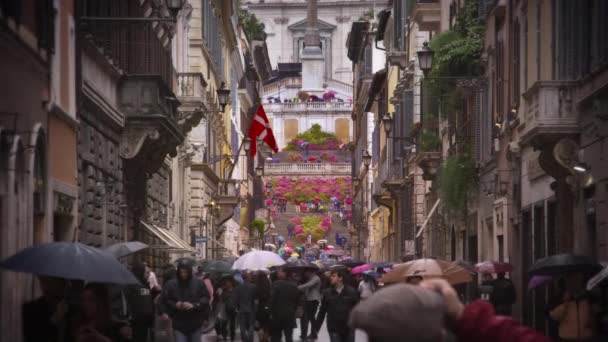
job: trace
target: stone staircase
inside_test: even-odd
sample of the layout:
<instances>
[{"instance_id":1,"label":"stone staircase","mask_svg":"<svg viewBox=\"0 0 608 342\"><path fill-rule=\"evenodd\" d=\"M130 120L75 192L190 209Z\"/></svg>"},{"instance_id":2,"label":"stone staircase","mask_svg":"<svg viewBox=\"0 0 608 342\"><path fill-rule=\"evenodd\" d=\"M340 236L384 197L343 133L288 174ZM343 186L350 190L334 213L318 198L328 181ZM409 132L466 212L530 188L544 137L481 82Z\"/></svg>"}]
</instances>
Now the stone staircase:
<instances>
[{"instance_id":1,"label":"stone staircase","mask_svg":"<svg viewBox=\"0 0 608 342\"><path fill-rule=\"evenodd\" d=\"M269 234L277 234L277 236L283 236L287 242L289 241L287 227L291 222L290 220L294 217L302 217L320 215L316 213L297 213L295 204L289 202L286 209L286 212L282 213L279 212L277 216L273 218L275 229L270 231ZM328 243L334 245L335 243L335 236L336 232L350 240L350 237L347 226L342 224L340 219L337 213L332 211L332 222L331 227L327 234ZM267 240L272 242L272 238L270 236ZM298 244L294 241L296 245Z\"/></svg>"}]
</instances>

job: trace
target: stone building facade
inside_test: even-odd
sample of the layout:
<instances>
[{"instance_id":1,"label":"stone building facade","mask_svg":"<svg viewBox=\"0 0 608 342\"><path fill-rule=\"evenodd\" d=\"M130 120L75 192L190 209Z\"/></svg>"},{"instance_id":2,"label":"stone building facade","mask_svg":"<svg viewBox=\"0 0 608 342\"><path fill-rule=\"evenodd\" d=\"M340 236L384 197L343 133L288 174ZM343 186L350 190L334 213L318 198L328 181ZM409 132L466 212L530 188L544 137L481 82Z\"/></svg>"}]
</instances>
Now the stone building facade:
<instances>
[{"instance_id":1,"label":"stone building facade","mask_svg":"<svg viewBox=\"0 0 608 342\"><path fill-rule=\"evenodd\" d=\"M0 6L0 44L3 52L0 58L0 71L4 79L1 86L0 115L0 260L32 245L47 242L73 239L77 213L76 144L77 123L74 78L74 10L72 1L21 1L17 2L3 2ZM31 275L2 271L0 275L0 340L21 341L22 325L20 311L21 304L39 294L38 284Z\"/></svg>"}]
</instances>

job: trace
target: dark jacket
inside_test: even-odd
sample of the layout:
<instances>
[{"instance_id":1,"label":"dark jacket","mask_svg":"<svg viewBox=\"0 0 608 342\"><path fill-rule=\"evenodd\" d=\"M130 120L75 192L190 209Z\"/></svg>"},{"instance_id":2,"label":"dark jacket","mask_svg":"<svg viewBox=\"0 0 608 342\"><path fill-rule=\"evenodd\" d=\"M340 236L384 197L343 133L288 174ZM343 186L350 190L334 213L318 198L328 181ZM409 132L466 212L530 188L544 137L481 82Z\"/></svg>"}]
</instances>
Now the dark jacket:
<instances>
[{"instance_id":1,"label":"dark jacket","mask_svg":"<svg viewBox=\"0 0 608 342\"><path fill-rule=\"evenodd\" d=\"M174 329L184 333L189 333L202 326L203 322L208 318L209 310L209 294L204 284L199 280L191 276L187 281L172 279L164 286L161 296L161 309L163 313L167 313L172 319ZM176 302L188 302L193 304L194 308L190 310L180 310L176 308Z\"/></svg>"},{"instance_id":2,"label":"dark jacket","mask_svg":"<svg viewBox=\"0 0 608 342\"><path fill-rule=\"evenodd\" d=\"M515 303L516 299L516 291L514 286L511 280L504 278L496 278L492 283L493 287L493 291L491 297L491 301L494 306L495 310L498 315L511 315L511 306Z\"/></svg>"},{"instance_id":3,"label":"dark jacket","mask_svg":"<svg viewBox=\"0 0 608 342\"><path fill-rule=\"evenodd\" d=\"M271 317L271 324L274 326L284 328L295 327L296 311L297 308L303 298L304 293L298 289L298 286L293 282L285 280L277 280L272 284L271 295L269 306Z\"/></svg>"},{"instance_id":4,"label":"dark jacket","mask_svg":"<svg viewBox=\"0 0 608 342\"><path fill-rule=\"evenodd\" d=\"M132 319L139 321L149 322L154 320L154 300L151 291L147 286L141 285L135 285L129 287L126 291L126 298Z\"/></svg>"},{"instance_id":5,"label":"dark jacket","mask_svg":"<svg viewBox=\"0 0 608 342\"><path fill-rule=\"evenodd\" d=\"M46 297L42 296L32 301L26 303L22 305L23 336L25 342L32 342L45 341L54 342L58 341L59 327L53 324L50 319L53 314L55 309L54 306L49 303ZM69 332L66 329L65 333L67 337Z\"/></svg>"},{"instance_id":6,"label":"dark jacket","mask_svg":"<svg viewBox=\"0 0 608 342\"><path fill-rule=\"evenodd\" d=\"M359 292L352 287L347 285L346 284L339 294L334 287L323 290L322 300L317 320L317 326L320 327L327 313L327 327L329 332L346 333L349 329L348 323L351 310L358 304L360 297Z\"/></svg>"},{"instance_id":7,"label":"dark jacket","mask_svg":"<svg viewBox=\"0 0 608 342\"><path fill-rule=\"evenodd\" d=\"M234 297L235 303L237 308L240 313L255 313L256 309L255 307L256 293L256 287L251 283L246 281L246 282L238 286L234 291Z\"/></svg>"}]
</instances>

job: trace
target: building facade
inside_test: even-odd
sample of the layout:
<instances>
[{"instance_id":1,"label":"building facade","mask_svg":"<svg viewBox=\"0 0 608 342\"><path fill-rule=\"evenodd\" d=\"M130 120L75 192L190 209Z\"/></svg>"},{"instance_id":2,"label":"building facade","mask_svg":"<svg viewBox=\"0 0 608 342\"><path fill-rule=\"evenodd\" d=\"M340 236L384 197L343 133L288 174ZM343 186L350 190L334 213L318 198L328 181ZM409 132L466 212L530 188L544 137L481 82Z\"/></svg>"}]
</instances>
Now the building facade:
<instances>
[{"instance_id":1,"label":"building facade","mask_svg":"<svg viewBox=\"0 0 608 342\"><path fill-rule=\"evenodd\" d=\"M473 262L496 260L510 262L514 267L511 277L520 295L515 314L542 331L547 328L543 309L553 289L527 290L527 270L536 260L557 253L587 254L600 261L605 259L605 188L603 184L606 173L604 153L606 123L602 96L605 91L606 39L599 32L604 32L606 5L597 1L437 1L413 2L393 1L378 14L375 38L386 46L386 70L374 74L368 94L355 89L355 106L376 99L368 108L376 112L372 137L372 172L376 186L372 187L377 204L389 210L388 220L374 211L368 233L384 240L395 233L398 243L389 242L395 249L372 256L372 260L406 257L433 257ZM453 39L455 31L481 44L470 59L475 64L454 64L446 70L438 70L437 61L445 42ZM416 53L424 50L425 40L434 51L434 66L425 76ZM471 177L466 182L452 168L455 164L470 171ZM450 197L449 186L464 188L465 196ZM463 18L482 35L478 36L464 29L460 22ZM444 177L449 174L462 181L457 184ZM365 120L357 117L355 126L364 126ZM456 103L451 102L454 88L458 90ZM458 206L453 198L463 199ZM358 31L353 25L351 37ZM417 237L410 243L413 231ZM387 122L391 129L382 129ZM392 158L383 157L392 152Z\"/></svg>"},{"instance_id":2,"label":"building facade","mask_svg":"<svg viewBox=\"0 0 608 342\"><path fill-rule=\"evenodd\" d=\"M75 49L74 5L72 1L55 2L51 1L23 1L1 4L0 9L0 42L3 51L0 68L5 80L2 87L3 95L0 99L0 172L0 258L4 259L22 249L35 244L53 241L73 240L77 218L76 136L77 132L74 58ZM21 303L31 299L39 293L38 284L31 275L0 272L0 340L21 341L21 315L15 314L20 311Z\"/></svg>"}]
</instances>

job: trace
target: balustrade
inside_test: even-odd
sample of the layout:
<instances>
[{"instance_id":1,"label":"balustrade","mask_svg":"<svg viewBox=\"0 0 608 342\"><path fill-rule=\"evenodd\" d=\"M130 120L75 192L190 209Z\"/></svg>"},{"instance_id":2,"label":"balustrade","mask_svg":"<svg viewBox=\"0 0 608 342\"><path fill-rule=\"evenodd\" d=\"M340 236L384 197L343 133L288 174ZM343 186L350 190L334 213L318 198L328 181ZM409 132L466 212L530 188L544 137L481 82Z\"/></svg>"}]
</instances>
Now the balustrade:
<instances>
[{"instance_id":1,"label":"balustrade","mask_svg":"<svg viewBox=\"0 0 608 342\"><path fill-rule=\"evenodd\" d=\"M265 165L264 174L269 176L276 175L299 175L304 176L311 175L338 176L336 175L347 176L351 175L351 163L269 163Z\"/></svg>"}]
</instances>

